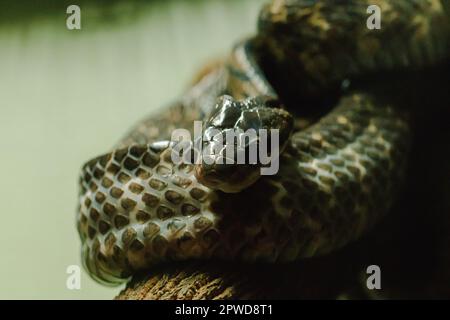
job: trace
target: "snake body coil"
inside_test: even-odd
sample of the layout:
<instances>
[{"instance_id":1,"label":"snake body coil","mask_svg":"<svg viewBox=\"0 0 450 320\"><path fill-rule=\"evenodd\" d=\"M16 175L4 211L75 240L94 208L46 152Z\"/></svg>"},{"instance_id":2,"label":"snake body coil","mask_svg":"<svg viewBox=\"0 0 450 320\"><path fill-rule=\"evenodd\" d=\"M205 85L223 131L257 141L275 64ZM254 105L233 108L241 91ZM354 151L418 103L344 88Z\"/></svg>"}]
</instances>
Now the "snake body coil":
<instances>
[{"instance_id":1,"label":"snake body coil","mask_svg":"<svg viewBox=\"0 0 450 320\"><path fill-rule=\"evenodd\" d=\"M316 122L306 127L296 122L293 132L285 138L278 174L271 176L263 176L239 192L227 193L220 191L190 164L173 164L171 157L171 147L163 148L156 142L170 139L172 130L179 128L192 128L194 120L204 119L224 107L224 100L238 110L268 108L257 96L277 97L278 87L269 83L260 68L259 57L269 58L275 67L277 77L290 95L296 90L315 94L324 88L330 88L346 79L381 71L421 67L437 63L448 56L448 1L374 1L383 11L383 29L370 32L366 27L367 7L363 1L349 1L346 6L337 1L299 1L275 1L263 9L260 21L260 31L257 37L236 45L226 62L208 70L178 102L165 110L142 121L119 144L113 151L90 161L83 167L80 180L81 186L77 224L82 241L83 262L90 273L97 280L108 283L118 283L135 272L161 262L191 259L216 259L275 262L288 261L328 253L359 237L387 212L401 184L411 139L411 125L409 112L396 106L396 99L378 96L369 90L345 91L336 107ZM408 32L395 33L399 27ZM225 94L234 98L218 99Z\"/></svg>"}]
</instances>

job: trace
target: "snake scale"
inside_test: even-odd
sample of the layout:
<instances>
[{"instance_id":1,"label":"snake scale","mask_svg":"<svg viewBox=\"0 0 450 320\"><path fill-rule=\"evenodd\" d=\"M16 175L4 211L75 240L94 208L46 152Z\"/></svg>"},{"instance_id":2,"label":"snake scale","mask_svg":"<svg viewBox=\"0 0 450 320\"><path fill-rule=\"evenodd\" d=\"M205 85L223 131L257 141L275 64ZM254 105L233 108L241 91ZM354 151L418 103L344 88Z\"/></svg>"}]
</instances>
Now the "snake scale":
<instances>
[{"instance_id":1,"label":"snake scale","mask_svg":"<svg viewBox=\"0 0 450 320\"><path fill-rule=\"evenodd\" d=\"M389 209L402 184L413 132L412 110L398 107L398 97L389 92L389 79L383 79L380 91L372 91L370 85L360 87L348 85L366 76L404 70L419 70L443 62L449 55L450 26L449 19L450 1L442 0L351 0L347 1L277 0L263 7L260 15L258 35L236 45L225 61L205 68L192 86L175 104L142 120L108 153L91 160L83 166L80 177L79 209L77 213L77 226L82 242L82 258L84 265L94 279L107 284L118 284L135 272L163 262L193 259L216 259L278 263L325 254L338 249L367 232ZM161 146L160 141L168 141L174 128L192 129L194 120L203 120L207 127L213 125L224 130L251 122L259 128L281 127L283 134L279 170L276 175L256 176L252 167L236 165L224 170L189 164L174 164L171 157L172 145ZM298 117L297 112L311 107L290 102L288 97L317 97L337 90L340 94L337 104L314 119ZM377 4L382 11L382 27L379 31L366 28L367 6ZM271 67L271 78L267 77L263 65Z\"/></svg>"}]
</instances>

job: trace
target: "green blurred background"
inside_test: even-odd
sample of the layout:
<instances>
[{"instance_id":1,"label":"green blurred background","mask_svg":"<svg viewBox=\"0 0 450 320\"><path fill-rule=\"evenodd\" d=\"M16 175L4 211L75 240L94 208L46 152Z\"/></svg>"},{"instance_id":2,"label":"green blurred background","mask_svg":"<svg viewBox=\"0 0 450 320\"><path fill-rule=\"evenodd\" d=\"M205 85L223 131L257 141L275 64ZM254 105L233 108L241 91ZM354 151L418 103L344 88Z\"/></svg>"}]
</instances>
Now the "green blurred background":
<instances>
[{"instance_id":1,"label":"green blurred background","mask_svg":"<svg viewBox=\"0 0 450 320\"><path fill-rule=\"evenodd\" d=\"M1 218L0 247L0 299L112 299L122 288L108 288L97 284L82 270L81 290L67 290L66 285L66 268L70 265L80 265L80 245L75 226L78 172L83 162L108 150L138 120L153 110L162 107L180 95L198 68L210 59L225 54L236 40L255 32L258 10L266 0L177 0L155 1L0 1L0 214ZM66 7L74 3L81 7L81 30L67 30L66 25Z\"/></svg>"}]
</instances>

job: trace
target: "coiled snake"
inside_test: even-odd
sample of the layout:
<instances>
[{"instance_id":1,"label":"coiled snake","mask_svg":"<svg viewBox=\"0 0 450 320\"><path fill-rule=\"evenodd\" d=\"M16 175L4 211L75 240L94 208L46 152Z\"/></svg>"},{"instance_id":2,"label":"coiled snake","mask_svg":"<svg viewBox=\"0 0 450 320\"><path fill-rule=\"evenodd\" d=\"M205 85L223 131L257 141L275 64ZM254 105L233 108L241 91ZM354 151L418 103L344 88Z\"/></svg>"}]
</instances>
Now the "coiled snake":
<instances>
[{"instance_id":1,"label":"coiled snake","mask_svg":"<svg viewBox=\"0 0 450 320\"><path fill-rule=\"evenodd\" d=\"M412 110L398 106L398 97L389 92L389 78L373 85L382 90L373 91L370 85L360 87L347 85L365 76L412 69L416 70L439 63L448 57L450 26L448 19L449 1L442 0L366 1L359 0L339 1L286 0L276 1L264 7L260 16L258 36L237 44L225 62L207 70L178 102L161 112L144 119L111 152L91 160L82 167L77 225L82 242L82 260L91 276L104 283L119 283L135 272L165 261L193 259L219 259L249 261L282 262L324 254L337 249L362 235L387 212L400 187L412 136ZM212 127L223 133L230 129L279 129L281 149L278 174L259 176L259 165L174 164L171 157L174 144L165 143L175 128L192 129L194 120L204 120L205 133ZM340 92L339 102L328 112L306 120L297 114L309 106L292 103L297 97L316 97L336 91ZM379 31L366 28L367 6L377 4L382 11L382 27ZM266 72L270 68L273 76L267 81ZM205 137L204 143L208 145L210 137Z\"/></svg>"}]
</instances>

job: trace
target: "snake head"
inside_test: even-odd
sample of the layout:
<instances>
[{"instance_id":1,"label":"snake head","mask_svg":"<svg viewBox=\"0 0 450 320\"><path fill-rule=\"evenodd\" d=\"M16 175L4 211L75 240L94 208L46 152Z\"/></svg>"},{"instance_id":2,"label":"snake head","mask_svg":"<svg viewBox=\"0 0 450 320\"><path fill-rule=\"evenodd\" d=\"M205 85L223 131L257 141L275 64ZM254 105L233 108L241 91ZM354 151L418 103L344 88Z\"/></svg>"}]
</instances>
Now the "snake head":
<instances>
[{"instance_id":1,"label":"snake head","mask_svg":"<svg viewBox=\"0 0 450 320\"><path fill-rule=\"evenodd\" d=\"M278 100L264 96L238 101L229 96L222 96L218 101L209 118L205 123L202 139L202 148L201 161L196 165L195 174L198 181L208 187L230 193L239 192L256 182L262 174L275 174L278 170L279 155L284 149L293 129L293 117L286 111L282 109L282 105Z\"/></svg>"}]
</instances>

